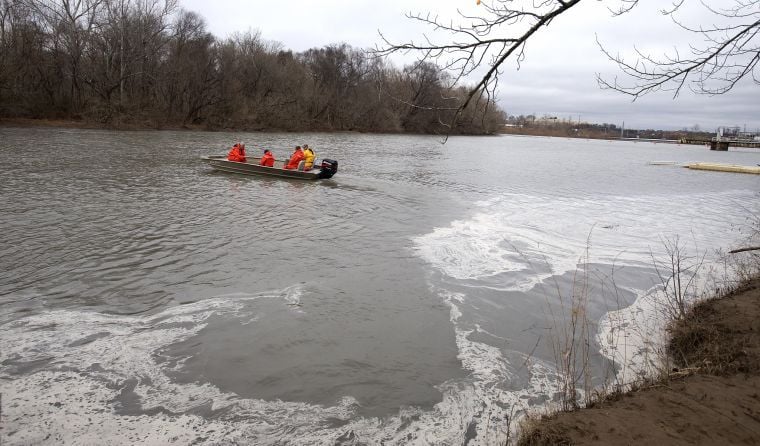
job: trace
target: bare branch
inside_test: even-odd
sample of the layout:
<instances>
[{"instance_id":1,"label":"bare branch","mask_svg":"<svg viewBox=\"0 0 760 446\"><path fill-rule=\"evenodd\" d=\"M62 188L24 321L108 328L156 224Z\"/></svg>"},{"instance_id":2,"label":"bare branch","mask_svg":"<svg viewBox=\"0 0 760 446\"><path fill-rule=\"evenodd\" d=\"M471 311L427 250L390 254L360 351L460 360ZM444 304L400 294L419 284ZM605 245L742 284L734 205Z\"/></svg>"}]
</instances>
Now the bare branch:
<instances>
[{"instance_id":1,"label":"bare branch","mask_svg":"<svg viewBox=\"0 0 760 446\"><path fill-rule=\"evenodd\" d=\"M484 14L477 16L464 15L460 10L459 17L463 23L443 22L436 16L417 14L407 14L408 19L421 22L432 28L433 32L450 36L445 42L439 43L426 36L424 42L393 43L380 32L383 44L372 51L375 56L382 57L397 53L405 54L413 52L418 54L418 64L422 62L434 63L441 69L453 74L450 88L454 88L466 81L477 70L487 65L486 72L476 81L475 85L467 88L467 93L446 126L448 130L453 129L467 106L481 106L481 99L486 98L487 103L492 101L496 86L500 67L512 57L518 67L523 59L525 43L536 33L547 26L557 17L578 4L581 0L535 0L531 7L522 7L511 0L495 0L481 4Z\"/></svg>"},{"instance_id":2,"label":"bare branch","mask_svg":"<svg viewBox=\"0 0 760 446\"><path fill-rule=\"evenodd\" d=\"M635 57L631 59L618 55L613 55L597 38L597 43L604 54L618 66L626 78L625 82L619 82L617 76L610 81L597 74L597 81L601 88L614 90L632 96L634 100L643 95L661 90L672 92L675 99L685 86L695 93L713 95L726 93L734 88L740 80L747 78L758 84L758 63L760 59L760 0L734 0L730 7L717 8L702 0L701 5L715 17L715 23L690 25L676 16L684 4L684 0L676 0L661 13L669 16L677 27L698 37L683 56L676 48L672 53L658 57L635 50ZM637 4L637 0L621 0L628 3L625 13Z\"/></svg>"}]
</instances>

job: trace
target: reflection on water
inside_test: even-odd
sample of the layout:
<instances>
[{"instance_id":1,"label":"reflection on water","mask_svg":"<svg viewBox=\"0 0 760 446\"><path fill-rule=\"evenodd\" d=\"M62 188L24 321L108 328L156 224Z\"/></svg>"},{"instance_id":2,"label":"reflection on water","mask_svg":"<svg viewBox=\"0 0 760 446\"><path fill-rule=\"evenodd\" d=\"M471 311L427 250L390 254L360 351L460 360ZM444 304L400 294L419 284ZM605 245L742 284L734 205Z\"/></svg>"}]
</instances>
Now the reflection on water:
<instances>
[{"instance_id":1,"label":"reflection on water","mask_svg":"<svg viewBox=\"0 0 760 446\"><path fill-rule=\"evenodd\" d=\"M656 159L756 164L760 151L710 152L701 147L517 137L452 138L443 146L433 137L338 134L249 134L0 129L0 163L4 172L0 205L0 342L0 383L8 427L2 434L9 444L79 442L189 442L420 443L493 443L505 440L506 418L550 399L556 389L552 354L538 339L545 333L547 304L572 285L573 274L581 258L593 268L590 308L593 321L644 294L655 282L650 266L665 237L680 233L701 250L726 247L741 238L748 212L759 212L760 177L646 165ZM339 159L341 170L331 181L309 182L230 175L209 171L198 157L226 151L228 143L239 138L249 147L269 147L281 158L296 139L317 148L317 156ZM606 280L614 274L617 302L609 302Z\"/></svg>"}]
</instances>

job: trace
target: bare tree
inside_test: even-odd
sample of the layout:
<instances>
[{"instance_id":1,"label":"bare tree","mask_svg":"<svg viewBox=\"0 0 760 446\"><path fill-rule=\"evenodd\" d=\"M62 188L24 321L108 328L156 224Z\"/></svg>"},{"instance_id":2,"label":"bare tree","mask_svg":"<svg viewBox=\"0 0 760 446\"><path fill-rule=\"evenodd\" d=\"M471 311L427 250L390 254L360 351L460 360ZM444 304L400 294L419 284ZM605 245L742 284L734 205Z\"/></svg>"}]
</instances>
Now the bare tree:
<instances>
[{"instance_id":1,"label":"bare tree","mask_svg":"<svg viewBox=\"0 0 760 446\"><path fill-rule=\"evenodd\" d=\"M669 8L661 10L662 14L669 16L677 27L694 34L695 39L685 54L676 49L670 54L657 56L635 49L635 56L631 58L611 54L600 42L600 47L607 56L618 65L625 77L621 81L616 77L610 80L597 75L600 86L636 97L660 90L673 92L675 98L686 85L691 91L702 94L720 94L728 92L742 79L749 78L760 85L760 73L757 68L760 57L760 0L733 0L725 2L726 6L712 6L703 0L699 5L713 15L709 22L693 24L686 23L678 15L685 6L685 0L675 0ZM638 5L639 0L622 0L622 6L612 12L617 15L626 13Z\"/></svg>"},{"instance_id":2,"label":"bare tree","mask_svg":"<svg viewBox=\"0 0 760 446\"><path fill-rule=\"evenodd\" d=\"M361 90L367 88L367 80L375 67L360 50L355 49L346 44L330 45L322 49L315 48L307 51L300 56L307 69L314 87L309 105L311 120L320 120L326 123L328 129L349 130L356 127L355 120L361 112L356 109L355 105L364 106L357 99Z\"/></svg>"},{"instance_id":3,"label":"bare tree","mask_svg":"<svg viewBox=\"0 0 760 446\"><path fill-rule=\"evenodd\" d=\"M166 82L163 89L166 106L166 117L180 119L182 123L196 123L202 120L204 110L219 102L218 88L219 80L215 67L216 61L213 36L206 31L205 21L197 13L181 10L175 22L173 36L168 49L166 69L162 77Z\"/></svg>"},{"instance_id":4,"label":"bare tree","mask_svg":"<svg viewBox=\"0 0 760 446\"><path fill-rule=\"evenodd\" d=\"M66 72L69 83L69 89L70 103L74 112L80 110L82 99L81 92L82 88L81 69L82 60L87 46L90 33L95 25L99 9L104 0L66 0L62 1L46 0L25 0L29 7L33 9L40 17L42 22L51 30L51 35L55 37L52 42L54 49L62 53L67 63Z\"/></svg>"},{"instance_id":5,"label":"bare tree","mask_svg":"<svg viewBox=\"0 0 760 446\"><path fill-rule=\"evenodd\" d=\"M409 13L406 17L430 26L435 32L446 36L442 42L425 35L421 42L393 43L382 34L383 46L376 48L374 54L386 57L391 54L415 52L419 55L418 64L433 63L453 74L449 87L459 86L480 68L486 65L486 71L469 91L460 103L456 105L447 126L452 128L465 109L474 101L476 105L482 101L491 102L498 84L498 75L503 64L512 58L519 64L524 58L525 45L533 35L550 25L554 19L578 4L581 0L535 0L531 1L491 0L477 3L481 6L482 14L471 16L458 11L461 23L447 22L437 16Z\"/></svg>"}]
</instances>

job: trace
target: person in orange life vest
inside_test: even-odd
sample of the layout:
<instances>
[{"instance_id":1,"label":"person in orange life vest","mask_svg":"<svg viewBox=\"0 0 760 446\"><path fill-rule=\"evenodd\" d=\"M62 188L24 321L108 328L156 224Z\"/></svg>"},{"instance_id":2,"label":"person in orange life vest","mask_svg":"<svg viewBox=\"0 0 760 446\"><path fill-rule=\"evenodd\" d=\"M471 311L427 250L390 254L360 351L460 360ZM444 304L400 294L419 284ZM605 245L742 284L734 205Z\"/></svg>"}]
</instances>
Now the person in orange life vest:
<instances>
[{"instance_id":1,"label":"person in orange life vest","mask_svg":"<svg viewBox=\"0 0 760 446\"><path fill-rule=\"evenodd\" d=\"M296 146L296 147L290 159L287 164L284 168L287 169L297 169L300 161L304 160L304 154L300 146Z\"/></svg>"},{"instance_id":2,"label":"person in orange life vest","mask_svg":"<svg viewBox=\"0 0 760 446\"><path fill-rule=\"evenodd\" d=\"M232 146L232 149L228 152L227 159L229 161L237 161L237 159L239 152L239 143L237 143Z\"/></svg>"},{"instance_id":3,"label":"person in orange life vest","mask_svg":"<svg viewBox=\"0 0 760 446\"><path fill-rule=\"evenodd\" d=\"M275 159L273 155L270 150L266 149L264 150L264 154L262 157L260 161L260 166L273 167L274 165Z\"/></svg>"},{"instance_id":4,"label":"person in orange life vest","mask_svg":"<svg viewBox=\"0 0 760 446\"><path fill-rule=\"evenodd\" d=\"M242 162L246 162L245 152L245 148L244 144L236 143L232 148L228 154L227 160L231 161Z\"/></svg>"}]
</instances>

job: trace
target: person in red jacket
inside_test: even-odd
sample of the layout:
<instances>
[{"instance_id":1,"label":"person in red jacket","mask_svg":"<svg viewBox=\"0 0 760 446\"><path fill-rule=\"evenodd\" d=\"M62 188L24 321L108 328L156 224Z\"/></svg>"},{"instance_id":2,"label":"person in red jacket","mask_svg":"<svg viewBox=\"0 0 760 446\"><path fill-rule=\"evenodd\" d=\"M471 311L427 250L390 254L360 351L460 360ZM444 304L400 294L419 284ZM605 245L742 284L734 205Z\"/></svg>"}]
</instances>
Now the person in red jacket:
<instances>
[{"instance_id":1,"label":"person in red jacket","mask_svg":"<svg viewBox=\"0 0 760 446\"><path fill-rule=\"evenodd\" d=\"M227 157L228 161L246 162L245 149L245 144L236 143L229 152Z\"/></svg>"},{"instance_id":2,"label":"person in red jacket","mask_svg":"<svg viewBox=\"0 0 760 446\"><path fill-rule=\"evenodd\" d=\"M275 158L271 152L270 150L266 149L264 150L264 154L262 157L260 161L260 165L263 166L272 167L274 166Z\"/></svg>"},{"instance_id":3,"label":"person in red jacket","mask_svg":"<svg viewBox=\"0 0 760 446\"><path fill-rule=\"evenodd\" d=\"M284 168L287 169L297 169L299 164L304 158L304 154L300 146L296 146L296 147L290 159L287 164Z\"/></svg>"}]
</instances>

